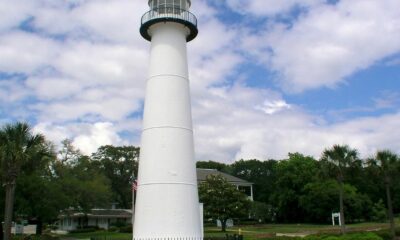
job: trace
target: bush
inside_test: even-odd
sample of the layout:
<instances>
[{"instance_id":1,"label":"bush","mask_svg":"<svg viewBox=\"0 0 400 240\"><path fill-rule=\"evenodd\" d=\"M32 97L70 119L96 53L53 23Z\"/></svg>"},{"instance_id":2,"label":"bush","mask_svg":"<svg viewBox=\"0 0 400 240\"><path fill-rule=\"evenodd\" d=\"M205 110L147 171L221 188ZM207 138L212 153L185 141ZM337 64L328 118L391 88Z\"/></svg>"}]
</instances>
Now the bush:
<instances>
[{"instance_id":1,"label":"bush","mask_svg":"<svg viewBox=\"0 0 400 240\"><path fill-rule=\"evenodd\" d=\"M119 232L124 233L132 233L132 225L126 225L128 226L121 227L119 231Z\"/></svg>"},{"instance_id":2,"label":"bush","mask_svg":"<svg viewBox=\"0 0 400 240\"><path fill-rule=\"evenodd\" d=\"M348 234L340 237L339 239L348 240L384 240L376 234L374 233L357 233L355 234Z\"/></svg>"},{"instance_id":3,"label":"bush","mask_svg":"<svg viewBox=\"0 0 400 240\"><path fill-rule=\"evenodd\" d=\"M112 226L108 228L107 231L110 232L118 232L119 230L119 228L115 226Z\"/></svg>"},{"instance_id":4,"label":"bush","mask_svg":"<svg viewBox=\"0 0 400 240\"><path fill-rule=\"evenodd\" d=\"M127 226L127 223L119 221L115 222L110 225L113 226L119 228Z\"/></svg>"},{"instance_id":5,"label":"bush","mask_svg":"<svg viewBox=\"0 0 400 240\"><path fill-rule=\"evenodd\" d=\"M378 202L373 205L371 215L372 220L378 222L385 222L387 218L387 215L385 206L381 198Z\"/></svg>"},{"instance_id":6,"label":"bush","mask_svg":"<svg viewBox=\"0 0 400 240\"><path fill-rule=\"evenodd\" d=\"M87 227L82 227L84 228L68 231L71 233L83 233L94 232L100 229L96 226L85 226Z\"/></svg>"}]
</instances>

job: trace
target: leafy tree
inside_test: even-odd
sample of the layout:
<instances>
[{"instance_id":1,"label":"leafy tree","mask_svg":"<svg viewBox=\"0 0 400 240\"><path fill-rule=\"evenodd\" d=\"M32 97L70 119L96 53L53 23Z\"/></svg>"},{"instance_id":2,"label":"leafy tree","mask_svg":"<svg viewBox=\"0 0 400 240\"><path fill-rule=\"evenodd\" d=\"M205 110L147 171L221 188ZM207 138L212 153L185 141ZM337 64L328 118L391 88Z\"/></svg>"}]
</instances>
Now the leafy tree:
<instances>
[{"instance_id":1,"label":"leafy tree","mask_svg":"<svg viewBox=\"0 0 400 240\"><path fill-rule=\"evenodd\" d=\"M300 198L300 202L306 213L306 220L314 222L326 223L331 221L331 213L338 211L337 201L339 189L339 184L334 180L325 180L327 181L309 183L304 188L304 193ZM372 204L368 196L358 192L354 186L345 183L344 188L344 205L347 215L347 219L354 220L365 218L366 214L370 214L369 210Z\"/></svg>"},{"instance_id":2,"label":"leafy tree","mask_svg":"<svg viewBox=\"0 0 400 240\"><path fill-rule=\"evenodd\" d=\"M378 202L374 203L371 210L372 220L376 222L383 222L387 219L387 215L386 208L384 204L382 199L381 198Z\"/></svg>"},{"instance_id":3,"label":"leafy tree","mask_svg":"<svg viewBox=\"0 0 400 240\"><path fill-rule=\"evenodd\" d=\"M36 233L41 235L43 223L50 223L56 220L60 210L68 207L68 197L62 190L60 185L53 181L47 176L36 174L25 175L25 174L19 177L17 181L17 188L19 189L16 193L15 210L16 216L25 216L32 219L36 219L37 223Z\"/></svg>"},{"instance_id":4,"label":"leafy tree","mask_svg":"<svg viewBox=\"0 0 400 240\"><path fill-rule=\"evenodd\" d=\"M82 155L78 149L74 148L69 140L64 140L62 143L63 145L58 155L58 159L52 162L51 167L51 175L50 179L53 184L49 186L51 190L59 194L60 193L61 202L59 210L71 207L87 212L92 208L107 207L111 206L111 196L112 194L110 181L104 173L97 161L92 161L88 156Z\"/></svg>"},{"instance_id":5,"label":"leafy tree","mask_svg":"<svg viewBox=\"0 0 400 240\"><path fill-rule=\"evenodd\" d=\"M394 239L395 235L395 223L394 219L392 199L391 192L392 179L394 175L398 172L397 166L399 161L399 157L395 154L388 150L378 151L374 159L369 159L369 164L377 167L383 180L385 187L387 203L388 211L388 215L390 223L390 228L391 234Z\"/></svg>"},{"instance_id":6,"label":"leafy tree","mask_svg":"<svg viewBox=\"0 0 400 240\"><path fill-rule=\"evenodd\" d=\"M118 203L120 208L130 208L132 199L131 198L132 187L131 184L134 180L134 176L137 176L138 162L139 154L140 150L138 147L130 146L114 147L116 146L107 145L99 148L96 153L93 154L91 158L97 162L101 170L104 174L111 182L111 189L113 193L113 199Z\"/></svg>"},{"instance_id":7,"label":"leafy tree","mask_svg":"<svg viewBox=\"0 0 400 240\"><path fill-rule=\"evenodd\" d=\"M206 181L199 184L199 193L200 201L204 203L204 212L206 216L215 219L219 219L221 222L221 230L225 232L226 230L226 223L228 219L233 218L238 218L246 216L248 207L250 202L247 198L247 196L238 190L224 178L220 175L209 175L206 180Z\"/></svg>"},{"instance_id":8,"label":"leafy tree","mask_svg":"<svg viewBox=\"0 0 400 240\"><path fill-rule=\"evenodd\" d=\"M352 222L359 221L362 219L370 218L371 213L372 203L370 199L367 195L364 194L359 192L355 187L349 184L344 184L343 189L344 187L344 210L346 213L346 219L348 222Z\"/></svg>"},{"instance_id":9,"label":"leafy tree","mask_svg":"<svg viewBox=\"0 0 400 240\"><path fill-rule=\"evenodd\" d=\"M310 183L318 181L318 164L316 160L311 157L303 155L299 153L289 153L289 159L281 161L276 164L275 175L276 173L275 190L271 196L271 203L274 203L277 209L277 216L278 220L286 222L300 222L304 220L305 216L305 212L300 202L300 196L303 195L304 186Z\"/></svg>"},{"instance_id":10,"label":"leafy tree","mask_svg":"<svg viewBox=\"0 0 400 240\"><path fill-rule=\"evenodd\" d=\"M215 169L222 172L229 173L230 173L230 169L229 166L223 163L213 161L209 160L211 161L200 161L196 162L196 168L211 169Z\"/></svg>"},{"instance_id":11,"label":"leafy tree","mask_svg":"<svg viewBox=\"0 0 400 240\"><path fill-rule=\"evenodd\" d=\"M327 149L323 152L321 160L325 169L329 172L334 174L334 178L335 177L339 184L339 197L340 215L340 219L342 224L341 229L342 234L346 233L345 232L345 227L344 206L343 202L344 194L344 185L345 169L353 165L358 159L358 155L357 150L351 148L347 145L334 145L331 149Z\"/></svg>"},{"instance_id":12,"label":"leafy tree","mask_svg":"<svg viewBox=\"0 0 400 240\"><path fill-rule=\"evenodd\" d=\"M275 183L276 179L275 166L277 162L273 160L261 161L255 159L253 160L239 160L234 163L229 167L232 169L231 174L235 176L253 183L254 200L266 203L268 203L271 195L274 191Z\"/></svg>"},{"instance_id":13,"label":"leafy tree","mask_svg":"<svg viewBox=\"0 0 400 240\"><path fill-rule=\"evenodd\" d=\"M270 205L263 202L261 202L253 201L252 203L251 201L250 215L251 217L261 223L264 222L274 222L276 213L274 208Z\"/></svg>"},{"instance_id":14,"label":"leafy tree","mask_svg":"<svg viewBox=\"0 0 400 240\"><path fill-rule=\"evenodd\" d=\"M327 180L329 181L315 182L309 183L305 185L303 190L303 194L300 198L300 204L304 209L306 213L306 220L313 222L325 223L331 221L331 212L337 212L338 210L337 204L338 186L337 182L333 180Z\"/></svg>"},{"instance_id":15,"label":"leafy tree","mask_svg":"<svg viewBox=\"0 0 400 240\"><path fill-rule=\"evenodd\" d=\"M17 123L4 125L0 130L0 159L3 182L6 191L5 196L4 232L4 240L11 240L11 225L13 213L15 191L17 180L21 172L21 168L28 163L32 167L39 165L38 162L42 162L42 159L48 157L50 151L43 135L37 134L33 134L30 127L27 123L17 122Z\"/></svg>"},{"instance_id":16,"label":"leafy tree","mask_svg":"<svg viewBox=\"0 0 400 240\"><path fill-rule=\"evenodd\" d=\"M58 153L58 157L59 161L63 164L68 164L73 165L71 164L77 163L77 162L81 156L82 158L82 153L77 149L73 146L72 141L69 139L65 139L61 142L62 146L59 152Z\"/></svg>"}]
</instances>

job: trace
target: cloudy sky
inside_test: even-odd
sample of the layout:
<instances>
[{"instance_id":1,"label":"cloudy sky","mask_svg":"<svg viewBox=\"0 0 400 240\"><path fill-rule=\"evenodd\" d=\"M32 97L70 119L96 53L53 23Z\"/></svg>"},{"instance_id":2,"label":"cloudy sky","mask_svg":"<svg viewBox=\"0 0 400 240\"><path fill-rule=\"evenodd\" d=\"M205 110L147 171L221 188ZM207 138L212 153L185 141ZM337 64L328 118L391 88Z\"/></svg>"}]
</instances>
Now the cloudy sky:
<instances>
[{"instance_id":1,"label":"cloudy sky","mask_svg":"<svg viewBox=\"0 0 400 240\"><path fill-rule=\"evenodd\" d=\"M192 11L199 20L199 36L188 44L190 74L192 93L192 106L197 160L214 160L222 162L232 162L238 159L284 159L289 152L298 152L319 157L322 150L335 144L347 144L358 149L362 156L368 156L378 149L390 149L400 154L400 0L192 0ZM96 151L97 147L107 144L122 145L131 144L139 146L150 43L141 38L139 31L141 15L148 10L147 0L0 0L0 124L21 120L29 122L37 132L41 132L56 144L67 137L86 154Z\"/></svg>"}]
</instances>

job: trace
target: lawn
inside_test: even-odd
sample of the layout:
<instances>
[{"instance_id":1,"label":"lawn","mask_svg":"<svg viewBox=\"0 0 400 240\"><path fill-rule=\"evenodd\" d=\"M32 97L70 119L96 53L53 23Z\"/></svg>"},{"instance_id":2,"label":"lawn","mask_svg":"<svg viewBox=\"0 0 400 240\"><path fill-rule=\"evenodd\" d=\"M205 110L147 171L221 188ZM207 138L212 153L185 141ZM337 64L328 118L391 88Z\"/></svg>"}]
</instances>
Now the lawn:
<instances>
[{"instance_id":1,"label":"lawn","mask_svg":"<svg viewBox=\"0 0 400 240\"><path fill-rule=\"evenodd\" d=\"M214 227L209 227L205 229L205 238L210 237L223 237L227 234L239 234L239 230L246 240L267 238L271 236L275 236L277 234L292 234L305 235L321 233L335 233L333 234L340 233L340 226L323 225L301 224L266 224L264 225L242 226L236 226L228 229L226 233L221 232L220 228ZM357 224L352 224L346 225L349 232L357 232L372 231L384 229L388 228L388 224L382 223L361 223Z\"/></svg>"},{"instance_id":2,"label":"lawn","mask_svg":"<svg viewBox=\"0 0 400 240\"><path fill-rule=\"evenodd\" d=\"M105 240L131 240L132 238L132 234L128 233L109 232L107 231L95 231L97 232L79 233L74 233L66 235L67 238L86 239Z\"/></svg>"},{"instance_id":3,"label":"lawn","mask_svg":"<svg viewBox=\"0 0 400 240\"><path fill-rule=\"evenodd\" d=\"M304 234L331 233L335 234L340 232L340 228L338 226L324 225L300 224L265 224L263 225L237 226L230 228L224 233L220 231L220 228L214 227L205 227L205 240L209 237L225 237L226 233L231 235L240 233L244 235L244 240L260 239L267 238L271 236L275 236L277 234L297 234L301 235ZM96 240L131 240L132 235L128 233L121 233L102 231L97 232L68 234L66 237L81 239L88 239L93 238ZM350 224L346 225L349 232L355 232L374 231L388 228L388 224L384 223L360 223L358 224Z\"/></svg>"}]
</instances>

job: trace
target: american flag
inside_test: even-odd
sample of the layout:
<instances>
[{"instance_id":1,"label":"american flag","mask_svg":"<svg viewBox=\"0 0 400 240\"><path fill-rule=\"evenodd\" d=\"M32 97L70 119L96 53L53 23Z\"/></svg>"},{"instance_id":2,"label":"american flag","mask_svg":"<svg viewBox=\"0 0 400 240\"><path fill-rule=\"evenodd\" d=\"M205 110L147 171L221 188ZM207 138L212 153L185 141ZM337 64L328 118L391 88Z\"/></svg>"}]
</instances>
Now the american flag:
<instances>
[{"instance_id":1,"label":"american flag","mask_svg":"<svg viewBox=\"0 0 400 240\"><path fill-rule=\"evenodd\" d=\"M132 191L137 191L137 180L134 180L132 184Z\"/></svg>"}]
</instances>

